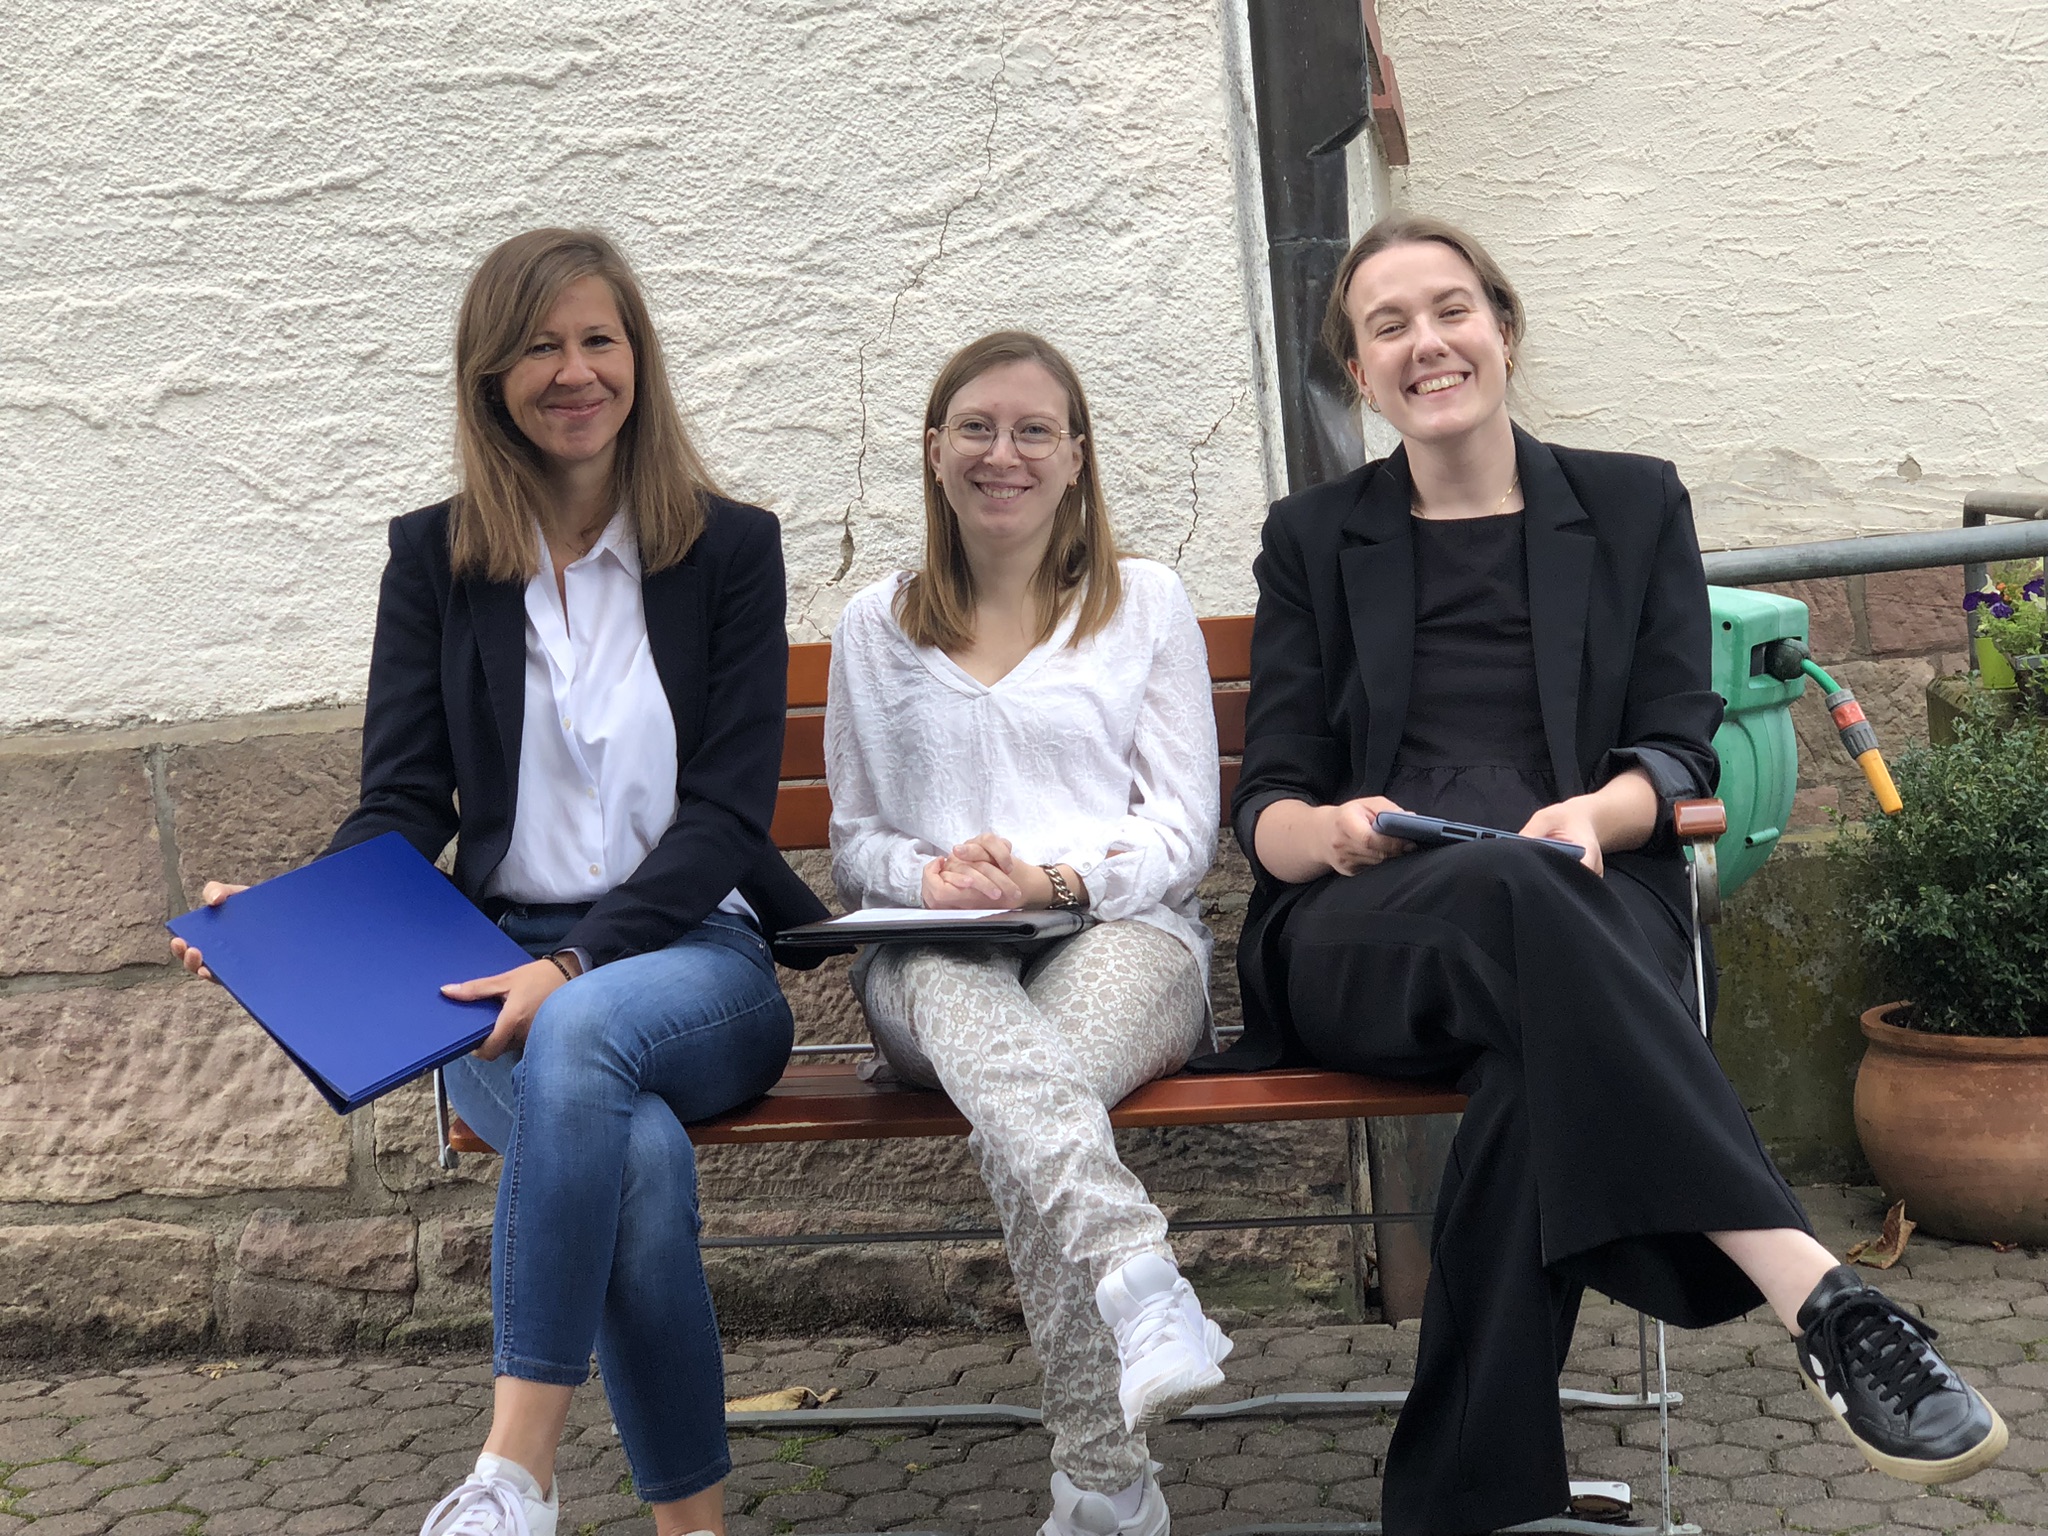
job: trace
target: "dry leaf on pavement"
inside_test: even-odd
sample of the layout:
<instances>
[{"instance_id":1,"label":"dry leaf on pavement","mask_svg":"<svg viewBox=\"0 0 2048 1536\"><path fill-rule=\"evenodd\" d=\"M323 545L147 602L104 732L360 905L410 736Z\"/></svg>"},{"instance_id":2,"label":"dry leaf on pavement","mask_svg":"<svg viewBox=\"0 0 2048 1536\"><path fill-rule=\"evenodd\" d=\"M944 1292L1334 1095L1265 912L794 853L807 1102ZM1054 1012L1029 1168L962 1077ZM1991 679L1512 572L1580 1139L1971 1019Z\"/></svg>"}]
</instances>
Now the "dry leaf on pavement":
<instances>
[{"instance_id":1,"label":"dry leaf on pavement","mask_svg":"<svg viewBox=\"0 0 2048 1536\"><path fill-rule=\"evenodd\" d=\"M1867 1240L1859 1242L1848 1249L1845 1257L1860 1264L1880 1269L1888 1269L1894 1266L1902 1256L1908 1241L1917 1224L1905 1216L1905 1201L1899 1200L1886 1212L1879 1237L1874 1241Z\"/></svg>"}]
</instances>

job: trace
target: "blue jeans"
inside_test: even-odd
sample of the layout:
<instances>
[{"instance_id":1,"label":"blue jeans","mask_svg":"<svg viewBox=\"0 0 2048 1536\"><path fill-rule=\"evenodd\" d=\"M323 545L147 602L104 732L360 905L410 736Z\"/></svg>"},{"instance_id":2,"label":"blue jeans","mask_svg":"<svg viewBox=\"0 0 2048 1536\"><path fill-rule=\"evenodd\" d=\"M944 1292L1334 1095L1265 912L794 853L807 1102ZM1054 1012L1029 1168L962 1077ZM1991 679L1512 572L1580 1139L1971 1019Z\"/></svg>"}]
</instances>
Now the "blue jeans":
<instances>
[{"instance_id":1,"label":"blue jeans","mask_svg":"<svg viewBox=\"0 0 2048 1536\"><path fill-rule=\"evenodd\" d=\"M747 919L717 911L666 948L599 967L553 992L537 1013L524 1047L489 1063L466 1055L445 1068L448 1092L461 1117L503 1156L493 1240L494 1374L560 1385L583 1383L594 1343L608 1400L641 1498L651 1503L681 1499L721 1482L731 1469L724 1426L722 1352L700 1257L695 1159L684 1124L714 1116L758 1096L779 1079L793 1039L793 1021L765 942ZM513 908L500 924L535 955L559 946L579 908Z\"/></svg>"}]
</instances>

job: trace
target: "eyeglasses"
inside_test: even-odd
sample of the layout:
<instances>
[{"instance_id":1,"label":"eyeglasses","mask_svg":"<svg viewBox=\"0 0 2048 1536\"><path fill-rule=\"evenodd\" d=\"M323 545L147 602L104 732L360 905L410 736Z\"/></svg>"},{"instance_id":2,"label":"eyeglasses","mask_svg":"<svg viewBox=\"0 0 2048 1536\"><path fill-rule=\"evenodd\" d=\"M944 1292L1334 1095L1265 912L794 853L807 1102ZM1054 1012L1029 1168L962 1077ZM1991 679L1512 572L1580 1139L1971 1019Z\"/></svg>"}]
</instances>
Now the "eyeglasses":
<instances>
[{"instance_id":1,"label":"eyeglasses","mask_svg":"<svg viewBox=\"0 0 2048 1536\"><path fill-rule=\"evenodd\" d=\"M1028 420L1003 430L986 418L970 415L948 422L941 429L956 452L964 457L979 457L992 451L997 441L1006 431L1018 456L1030 460L1042 460L1054 454L1063 438L1076 435L1042 420Z\"/></svg>"}]
</instances>

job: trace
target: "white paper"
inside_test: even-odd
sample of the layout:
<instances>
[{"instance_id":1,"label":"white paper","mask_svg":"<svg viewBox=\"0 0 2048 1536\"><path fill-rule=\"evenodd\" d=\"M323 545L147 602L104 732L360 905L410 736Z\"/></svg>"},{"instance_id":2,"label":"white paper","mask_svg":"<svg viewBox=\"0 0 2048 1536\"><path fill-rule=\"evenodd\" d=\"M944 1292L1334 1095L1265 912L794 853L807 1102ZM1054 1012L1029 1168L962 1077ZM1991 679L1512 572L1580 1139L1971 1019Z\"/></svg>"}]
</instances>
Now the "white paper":
<instances>
[{"instance_id":1,"label":"white paper","mask_svg":"<svg viewBox=\"0 0 2048 1536\"><path fill-rule=\"evenodd\" d=\"M953 921L998 916L1024 909L949 909L889 908L861 910L828 920L824 926L830 926Z\"/></svg>"}]
</instances>

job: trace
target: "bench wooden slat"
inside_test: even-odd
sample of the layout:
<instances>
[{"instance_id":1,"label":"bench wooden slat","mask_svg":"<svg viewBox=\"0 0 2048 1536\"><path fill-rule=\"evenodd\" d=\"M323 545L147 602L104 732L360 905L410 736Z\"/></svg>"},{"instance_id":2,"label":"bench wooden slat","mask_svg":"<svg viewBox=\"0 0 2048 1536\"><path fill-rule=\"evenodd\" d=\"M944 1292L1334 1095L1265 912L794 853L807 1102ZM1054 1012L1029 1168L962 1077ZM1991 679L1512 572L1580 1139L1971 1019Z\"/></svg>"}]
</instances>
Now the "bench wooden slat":
<instances>
[{"instance_id":1,"label":"bench wooden slat","mask_svg":"<svg viewBox=\"0 0 2048 1536\"><path fill-rule=\"evenodd\" d=\"M1113 1127L1133 1128L1453 1113L1464 1108L1465 1097L1445 1082L1395 1079L1316 1069L1287 1069L1255 1074L1179 1074L1141 1087L1110 1112ZM898 1084L861 1082L852 1063L817 1063L794 1061L767 1096L739 1111L687 1128L695 1145L736 1145L818 1141L903 1139L967 1135L969 1124L943 1093ZM488 1154L491 1149L458 1119L451 1125L451 1145L456 1150Z\"/></svg>"},{"instance_id":2,"label":"bench wooden slat","mask_svg":"<svg viewBox=\"0 0 2048 1536\"><path fill-rule=\"evenodd\" d=\"M787 679L787 707L823 707L826 701L830 646L826 641L790 646Z\"/></svg>"},{"instance_id":3,"label":"bench wooden slat","mask_svg":"<svg viewBox=\"0 0 2048 1536\"><path fill-rule=\"evenodd\" d=\"M1247 682L1251 676L1250 653L1253 619L1251 615L1239 615L1199 619L1207 645L1212 682Z\"/></svg>"},{"instance_id":4,"label":"bench wooden slat","mask_svg":"<svg viewBox=\"0 0 2048 1536\"><path fill-rule=\"evenodd\" d=\"M786 717L784 746L779 775L782 780L799 780L822 779L825 775L824 734L824 717L822 713L792 713Z\"/></svg>"},{"instance_id":5,"label":"bench wooden slat","mask_svg":"<svg viewBox=\"0 0 2048 1536\"><path fill-rule=\"evenodd\" d=\"M1428 1114L1461 1110L1465 1098L1445 1083L1390 1079L1330 1071L1299 1069L1253 1074L1181 1074L1143 1086L1110 1112L1113 1126L1125 1128ZM702 1145L741 1145L820 1140L891 1139L966 1135L969 1125L942 1093L899 1085L860 1082L851 1064L793 1064L765 1098L733 1114L688 1128L693 1142Z\"/></svg>"},{"instance_id":6,"label":"bench wooden slat","mask_svg":"<svg viewBox=\"0 0 2048 1536\"><path fill-rule=\"evenodd\" d=\"M826 786L821 782L809 784L783 784L779 790L771 826L771 834L776 847L784 851L819 849L828 847L831 804Z\"/></svg>"},{"instance_id":7,"label":"bench wooden slat","mask_svg":"<svg viewBox=\"0 0 2048 1536\"><path fill-rule=\"evenodd\" d=\"M1218 688L1211 693L1220 753L1223 757L1237 757L1243 753L1249 691L1242 688Z\"/></svg>"}]
</instances>

